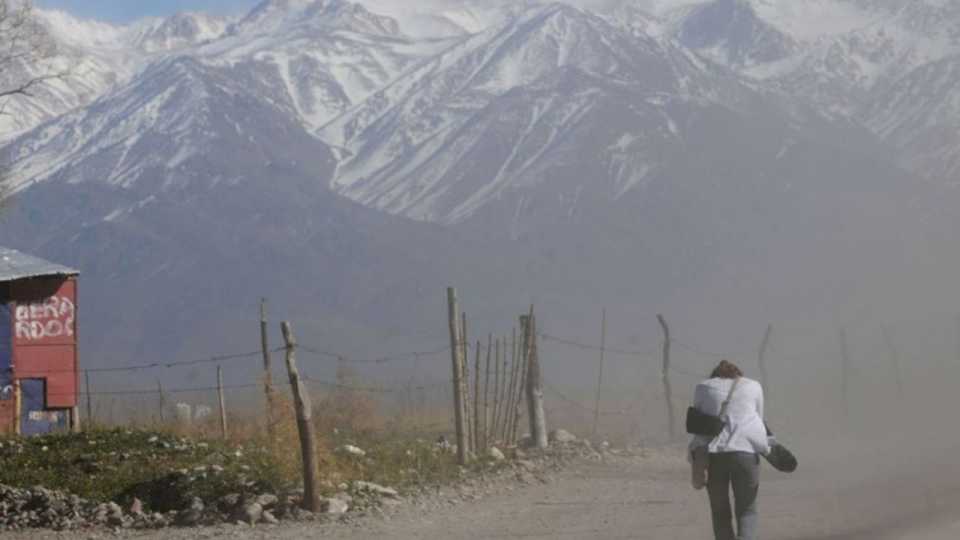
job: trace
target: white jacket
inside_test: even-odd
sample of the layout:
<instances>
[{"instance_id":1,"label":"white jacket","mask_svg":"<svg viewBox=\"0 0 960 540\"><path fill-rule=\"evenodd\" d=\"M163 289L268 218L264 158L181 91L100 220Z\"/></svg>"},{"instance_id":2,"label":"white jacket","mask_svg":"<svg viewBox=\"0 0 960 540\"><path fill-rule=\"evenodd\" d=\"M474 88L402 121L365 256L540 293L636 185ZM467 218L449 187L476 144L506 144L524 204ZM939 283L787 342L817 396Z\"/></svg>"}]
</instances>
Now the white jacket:
<instances>
[{"instance_id":1,"label":"white jacket","mask_svg":"<svg viewBox=\"0 0 960 540\"><path fill-rule=\"evenodd\" d=\"M766 455L770 452L770 448L764 421L764 394L760 382L743 377L734 392L723 419L726 423L722 432L715 438L697 435L692 438L690 445L691 449L707 446L709 453L744 452ZM718 416L734 382L732 379L712 378L698 384L695 391L693 406L705 414Z\"/></svg>"}]
</instances>

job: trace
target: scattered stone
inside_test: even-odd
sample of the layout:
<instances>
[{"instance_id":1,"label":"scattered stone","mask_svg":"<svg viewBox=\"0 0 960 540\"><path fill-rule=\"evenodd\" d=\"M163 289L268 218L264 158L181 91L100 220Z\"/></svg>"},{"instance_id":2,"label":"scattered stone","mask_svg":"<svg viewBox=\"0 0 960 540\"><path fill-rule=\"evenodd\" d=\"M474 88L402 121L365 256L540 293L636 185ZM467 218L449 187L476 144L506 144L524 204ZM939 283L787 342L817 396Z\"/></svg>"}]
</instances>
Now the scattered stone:
<instances>
[{"instance_id":1,"label":"scattered stone","mask_svg":"<svg viewBox=\"0 0 960 540\"><path fill-rule=\"evenodd\" d=\"M260 521L263 515L263 507L255 502L244 506L242 514L242 520L251 525L254 525Z\"/></svg>"},{"instance_id":2,"label":"scattered stone","mask_svg":"<svg viewBox=\"0 0 960 540\"><path fill-rule=\"evenodd\" d=\"M537 466L533 461L527 460L517 460L516 463L519 467L529 472L536 470Z\"/></svg>"},{"instance_id":3,"label":"scattered stone","mask_svg":"<svg viewBox=\"0 0 960 540\"><path fill-rule=\"evenodd\" d=\"M549 433L549 439L551 442L562 443L572 443L578 440L576 436L567 431L563 429L556 429Z\"/></svg>"},{"instance_id":4,"label":"scattered stone","mask_svg":"<svg viewBox=\"0 0 960 540\"><path fill-rule=\"evenodd\" d=\"M203 512L192 508L187 508L177 513L174 521L176 525L183 527L190 527L198 525L203 517Z\"/></svg>"},{"instance_id":5,"label":"scattered stone","mask_svg":"<svg viewBox=\"0 0 960 540\"><path fill-rule=\"evenodd\" d=\"M356 492L369 492L383 497L394 498L399 497L399 493L395 489L379 485L371 482L361 481L355 481L353 485Z\"/></svg>"},{"instance_id":6,"label":"scattered stone","mask_svg":"<svg viewBox=\"0 0 960 540\"><path fill-rule=\"evenodd\" d=\"M222 496L218 501L218 505L221 509L225 511L230 512L237 508L242 501L241 495L237 493L232 493Z\"/></svg>"},{"instance_id":7,"label":"scattered stone","mask_svg":"<svg viewBox=\"0 0 960 540\"><path fill-rule=\"evenodd\" d=\"M357 457L365 457L367 453L362 449L356 446L350 445L344 445L337 449L339 453L351 455Z\"/></svg>"},{"instance_id":8,"label":"scattered stone","mask_svg":"<svg viewBox=\"0 0 960 540\"><path fill-rule=\"evenodd\" d=\"M346 502L338 498L327 498L322 503L322 512L329 515L339 515L347 513L349 510L349 504Z\"/></svg>"},{"instance_id":9,"label":"scattered stone","mask_svg":"<svg viewBox=\"0 0 960 540\"><path fill-rule=\"evenodd\" d=\"M256 498L255 502L265 509L271 508L276 505L279 501L279 499L276 495L267 493L268 494L262 494Z\"/></svg>"},{"instance_id":10,"label":"scattered stone","mask_svg":"<svg viewBox=\"0 0 960 540\"><path fill-rule=\"evenodd\" d=\"M270 511L266 510L262 512L261 519L262 522L268 524L279 524L279 521Z\"/></svg>"}]
</instances>

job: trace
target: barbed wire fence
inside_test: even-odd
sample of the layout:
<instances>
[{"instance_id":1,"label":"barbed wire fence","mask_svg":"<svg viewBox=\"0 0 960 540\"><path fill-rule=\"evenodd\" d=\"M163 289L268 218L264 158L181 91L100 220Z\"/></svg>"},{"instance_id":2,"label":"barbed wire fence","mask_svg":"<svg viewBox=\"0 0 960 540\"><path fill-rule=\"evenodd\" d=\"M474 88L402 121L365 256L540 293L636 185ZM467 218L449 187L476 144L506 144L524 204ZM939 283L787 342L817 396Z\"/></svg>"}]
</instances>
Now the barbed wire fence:
<instances>
[{"instance_id":1,"label":"barbed wire fence","mask_svg":"<svg viewBox=\"0 0 960 540\"><path fill-rule=\"evenodd\" d=\"M124 388L125 384L99 380L101 376L132 374L142 381L146 372L152 372L159 381L160 372L183 369L197 370L209 365L211 376L219 365L233 371L234 366L243 366L248 371L257 371L256 360L264 354L263 350L251 350L166 362L161 361L138 364L102 366L81 369L80 405L86 408L88 420L100 424L144 421L167 421L190 414L178 409L190 404L201 417L213 414L218 392L230 393L228 403L235 408L241 403L248 413L253 411L257 391L263 388L263 374L251 373L246 380L222 385L200 384L177 386L159 384L138 388ZM340 370L354 366L380 366L404 363L418 364L428 361L436 362L430 371L442 370L444 358L452 349L449 345L429 347L420 350L359 359L306 341L296 344L296 350L306 358L304 383L319 392L346 392L390 400L401 416L426 416L428 406L442 411L452 400L450 380L395 380L388 383L368 384L321 377L313 374L316 368ZM536 335L543 343L581 352L599 352L639 359L645 380L653 379L659 360L657 349L633 349L615 346L600 346L544 331ZM602 417L633 418L644 406L639 399L610 411L587 405L579 398L570 397L568 390L546 381L544 387L552 401L551 410L558 413L564 408ZM699 366L683 366L672 363L669 373L693 384L707 375L698 371ZM694 344L674 339L672 343L684 350L710 360L729 355L708 351ZM484 355L489 351L494 354L492 346L480 342L465 344L466 349ZM286 347L268 349L269 354L285 353ZM277 385L286 398L291 397L284 385ZM62 372L68 370L46 370L35 374ZM127 414L113 412L118 407Z\"/></svg>"},{"instance_id":2,"label":"barbed wire fence","mask_svg":"<svg viewBox=\"0 0 960 540\"><path fill-rule=\"evenodd\" d=\"M756 357L766 383L765 357L770 355L780 362L802 363L803 355L789 353L780 342L770 339L771 325L756 351L715 351L682 334L667 335L646 347L617 345L617 339L606 341L606 331L595 344L547 327L536 330L525 344L523 336L467 335L465 313L457 319L462 328L460 338L447 344L429 343L416 350L364 357L346 354L309 338L293 347L300 356L303 384L318 395L325 405L344 396L359 396L379 403L395 424L440 434L450 432L460 406L471 450L482 453L495 441L514 443L523 420L529 421L526 355L540 341L544 372L542 388L549 418L582 420L582 433L588 433L591 418L608 432L618 430L636 438L656 438L670 432L669 440L677 440L683 431L674 431L682 420L673 412L676 403L691 402L696 384L709 376L710 371L722 358L749 362ZM271 415L259 410L267 376L258 358L287 353L289 346L221 353L187 359L120 365L103 365L79 369L79 407L94 424L168 422L180 419L214 416L222 395L232 415L259 418L261 425L271 425ZM591 355L621 357L634 375L600 380L595 396L590 395L586 377L570 382L551 360L557 358L583 360ZM288 402L294 398L287 384L275 384L271 390ZM451 353L457 351L461 379L449 375ZM219 367L229 376L226 383L200 382L213 381ZM185 383L174 384L165 372L177 372ZM579 364L581 369L601 369L592 360ZM31 371L34 376L71 370ZM277 366L270 377L279 376L283 366ZM670 383L680 381L676 397ZM458 391L464 399L455 405ZM399 366L385 371L381 366ZM665 401L667 414L660 408Z\"/></svg>"}]
</instances>

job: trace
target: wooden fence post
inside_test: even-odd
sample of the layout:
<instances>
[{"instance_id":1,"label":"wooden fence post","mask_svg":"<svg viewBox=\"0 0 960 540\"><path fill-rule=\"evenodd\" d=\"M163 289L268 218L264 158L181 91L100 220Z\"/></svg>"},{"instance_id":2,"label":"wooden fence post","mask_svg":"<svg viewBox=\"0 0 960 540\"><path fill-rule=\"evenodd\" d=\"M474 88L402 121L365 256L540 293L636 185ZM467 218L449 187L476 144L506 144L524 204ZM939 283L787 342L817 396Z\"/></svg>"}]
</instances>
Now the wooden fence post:
<instances>
[{"instance_id":1,"label":"wooden fence post","mask_svg":"<svg viewBox=\"0 0 960 540\"><path fill-rule=\"evenodd\" d=\"M266 299L261 299L260 310L260 329L264 376L265 412L266 416L265 420L267 428L268 437L273 440L276 419L275 418L275 402L272 375L272 360L269 346L268 327Z\"/></svg>"},{"instance_id":2,"label":"wooden fence post","mask_svg":"<svg viewBox=\"0 0 960 540\"><path fill-rule=\"evenodd\" d=\"M536 321L532 305L529 320L529 331L530 339L528 369L527 394L530 419L530 426L533 443L538 449L547 449L548 443L546 421L543 400L543 392L541 368L539 361L537 347Z\"/></svg>"},{"instance_id":3,"label":"wooden fence post","mask_svg":"<svg viewBox=\"0 0 960 540\"><path fill-rule=\"evenodd\" d=\"M457 449L457 457L460 465L466 465L468 456L467 443L467 435L464 421L463 390L462 373L463 363L461 359L463 348L460 342L460 332L461 328L458 322L458 315L459 311L456 290L451 287L447 289L448 305L448 316L452 361L455 426Z\"/></svg>"},{"instance_id":4,"label":"wooden fence post","mask_svg":"<svg viewBox=\"0 0 960 540\"><path fill-rule=\"evenodd\" d=\"M599 370L596 397L594 411L594 419L592 431L594 437L597 433L600 416L600 410L603 381L603 376L605 356L606 326L606 311L604 307L602 311L601 324L601 334L600 357Z\"/></svg>"},{"instance_id":5,"label":"wooden fence post","mask_svg":"<svg viewBox=\"0 0 960 540\"><path fill-rule=\"evenodd\" d=\"M85 377L86 395L86 421L88 426L93 427L92 398L90 382L89 371L85 369L84 373Z\"/></svg>"},{"instance_id":6,"label":"wooden fence post","mask_svg":"<svg viewBox=\"0 0 960 540\"><path fill-rule=\"evenodd\" d=\"M510 344L510 374L507 388L506 411L502 429L502 438L506 446L511 443L510 435L511 431L512 421L514 417L513 411L515 410L515 402L514 398L515 394L517 371L517 354L516 329L512 329L512 336Z\"/></svg>"},{"instance_id":7,"label":"wooden fence post","mask_svg":"<svg viewBox=\"0 0 960 540\"><path fill-rule=\"evenodd\" d=\"M505 442L505 437L500 436L505 430L502 426L505 422L508 416L508 386L509 378L507 352L507 342L505 338L498 340L497 352L498 358L502 358L502 367L500 399L500 413L498 421L495 426L495 430L497 434L497 439L501 442Z\"/></svg>"},{"instance_id":8,"label":"wooden fence post","mask_svg":"<svg viewBox=\"0 0 960 540\"><path fill-rule=\"evenodd\" d=\"M462 404L464 409L463 414L467 436L467 447L469 456L475 454L476 447L473 432L470 397L470 372L469 365L467 320L466 313L461 312L461 328L460 339L462 348L461 361L462 365L461 374L463 387L462 392L463 399Z\"/></svg>"},{"instance_id":9,"label":"wooden fence post","mask_svg":"<svg viewBox=\"0 0 960 540\"><path fill-rule=\"evenodd\" d=\"M522 343L519 352L520 369L519 374L519 385L517 391L514 422L513 427L512 441L515 445L518 442L520 417L522 413L522 402L526 392L529 358L530 328L530 315L522 315L520 318L521 329L522 335L521 339Z\"/></svg>"},{"instance_id":10,"label":"wooden fence post","mask_svg":"<svg viewBox=\"0 0 960 540\"><path fill-rule=\"evenodd\" d=\"M319 485L314 426L312 420L312 406L308 391L301 379L296 362L296 341L290 322L283 322L281 328L286 347L285 360L294 399L294 404L300 441L303 469L304 491L303 508L312 512L320 512L321 502L318 490Z\"/></svg>"},{"instance_id":11,"label":"wooden fence post","mask_svg":"<svg viewBox=\"0 0 960 540\"><path fill-rule=\"evenodd\" d=\"M223 387L222 366L217 365L217 379L218 393L221 433L223 439L228 439L227 418L224 391Z\"/></svg>"},{"instance_id":12,"label":"wooden fence post","mask_svg":"<svg viewBox=\"0 0 960 540\"><path fill-rule=\"evenodd\" d=\"M491 347L494 352L492 356L492 360L494 364L494 389L493 396L494 402L492 422L493 428L493 437L496 438L496 430L502 411L502 404L500 397L502 390L500 367L499 346L499 340L494 341L492 333L489 338Z\"/></svg>"},{"instance_id":13,"label":"wooden fence post","mask_svg":"<svg viewBox=\"0 0 960 540\"><path fill-rule=\"evenodd\" d=\"M671 441L676 438L675 427L675 418L672 397L672 391L670 377L670 363L671 339L669 326L663 315L658 314L657 317L663 331L664 336L663 347L663 354L662 377L667 412L668 432Z\"/></svg>"},{"instance_id":14,"label":"wooden fence post","mask_svg":"<svg viewBox=\"0 0 960 540\"><path fill-rule=\"evenodd\" d=\"M160 423L165 423L165 411L164 413L165 405L165 400L162 385L159 379L157 380L158 396L158 403Z\"/></svg>"},{"instance_id":15,"label":"wooden fence post","mask_svg":"<svg viewBox=\"0 0 960 540\"><path fill-rule=\"evenodd\" d=\"M473 428L473 435L475 443L478 449L485 449L487 445L486 438L481 432L480 407L480 394L481 352L478 346L475 355L474 397L473 398L474 402L473 413L474 417ZM485 429L485 424L482 429Z\"/></svg>"},{"instance_id":16,"label":"wooden fence post","mask_svg":"<svg viewBox=\"0 0 960 540\"><path fill-rule=\"evenodd\" d=\"M483 440L484 448L490 447L490 404L489 400L490 382L491 369L489 352L489 348L485 363L485 376L483 392L484 396L483 401ZM477 347L477 358L480 359L482 345L479 339L476 343Z\"/></svg>"},{"instance_id":17,"label":"wooden fence post","mask_svg":"<svg viewBox=\"0 0 960 540\"><path fill-rule=\"evenodd\" d=\"M758 361L758 367L760 374L762 386L765 392L769 392L769 378L766 357L771 341L773 329L773 325L769 324L766 330L759 350Z\"/></svg>"}]
</instances>

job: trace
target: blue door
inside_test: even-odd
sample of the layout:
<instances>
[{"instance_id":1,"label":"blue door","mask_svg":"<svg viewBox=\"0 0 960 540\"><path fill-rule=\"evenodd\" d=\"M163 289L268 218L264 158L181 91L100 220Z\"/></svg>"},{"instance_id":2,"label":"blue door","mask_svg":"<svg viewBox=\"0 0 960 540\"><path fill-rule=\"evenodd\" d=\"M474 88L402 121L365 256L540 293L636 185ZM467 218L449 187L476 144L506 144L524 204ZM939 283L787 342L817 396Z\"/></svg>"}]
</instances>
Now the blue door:
<instances>
[{"instance_id":1,"label":"blue door","mask_svg":"<svg viewBox=\"0 0 960 540\"><path fill-rule=\"evenodd\" d=\"M14 399L13 388L12 342L12 331L11 308L9 304L5 303L0 303L0 400L5 401Z\"/></svg>"},{"instance_id":2,"label":"blue door","mask_svg":"<svg viewBox=\"0 0 960 540\"><path fill-rule=\"evenodd\" d=\"M41 435L57 431L65 431L67 427L68 412L64 410L46 410L45 395L45 379L20 379L21 397L21 433L25 436Z\"/></svg>"}]
</instances>

